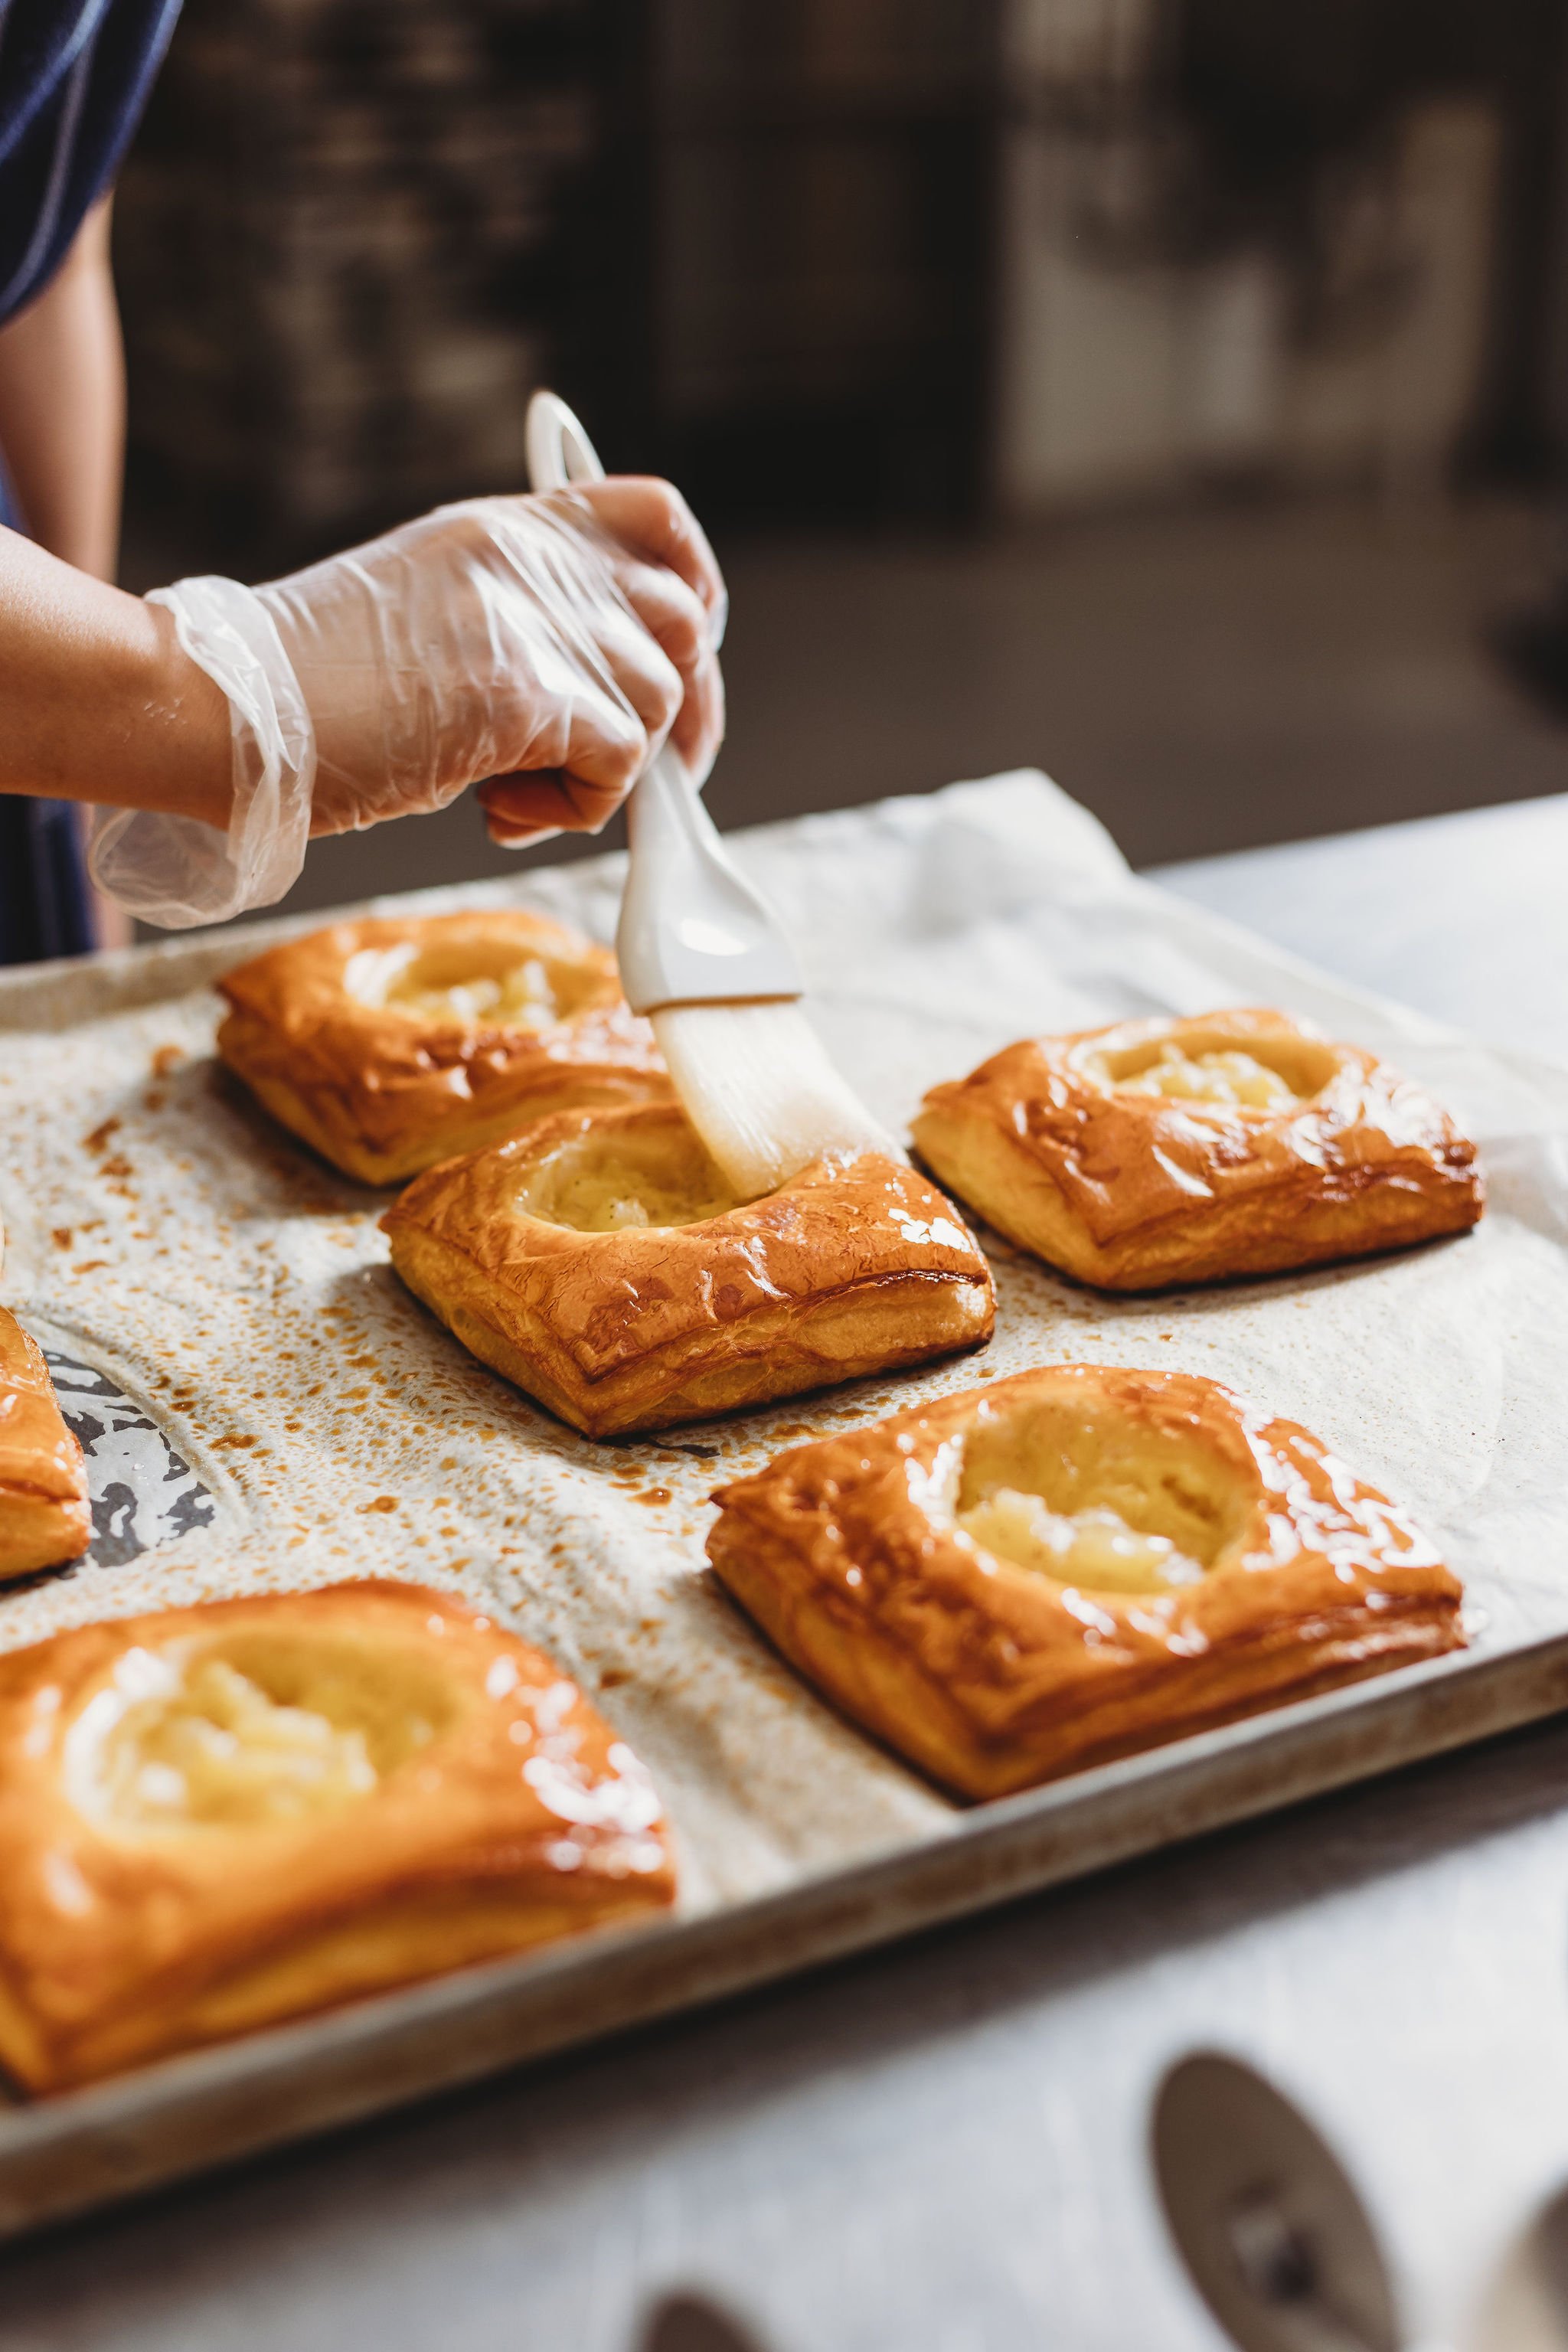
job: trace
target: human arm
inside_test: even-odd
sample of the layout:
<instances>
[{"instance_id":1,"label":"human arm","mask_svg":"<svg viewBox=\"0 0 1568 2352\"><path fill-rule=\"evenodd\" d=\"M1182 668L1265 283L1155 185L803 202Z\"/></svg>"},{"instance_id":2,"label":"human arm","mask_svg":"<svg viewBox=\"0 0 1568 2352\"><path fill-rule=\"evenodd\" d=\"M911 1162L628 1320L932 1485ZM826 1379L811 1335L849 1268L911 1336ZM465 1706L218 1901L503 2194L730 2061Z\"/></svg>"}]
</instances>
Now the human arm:
<instances>
[{"instance_id":1,"label":"human arm","mask_svg":"<svg viewBox=\"0 0 1568 2352\"><path fill-rule=\"evenodd\" d=\"M723 729L717 646L725 608L721 579L697 524L668 484L620 480L540 497L468 501L258 591L223 580L184 582L144 603L90 581L12 533L0 534L0 705L6 712L0 785L199 823L171 827L116 814L100 828L93 870L121 903L164 924L215 919L279 895L298 868L306 838L437 808L482 778L497 837L525 840L554 827L594 831L606 820L667 733L704 775Z\"/></svg>"},{"instance_id":2,"label":"human arm","mask_svg":"<svg viewBox=\"0 0 1568 2352\"><path fill-rule=\"evenodd\" d=\"M101 580L111 580L116 570L122 477L125 406L123 356L110 262L110 199L104 198L89 212L63 263L42 293L0 330L0 449L29 535L51 553Z\"/></svg>"},{"instance_id":3,"label":"human arm","mask_svg":"<svg viewBox=\"0 0 1568 2352\"><path fill-rule=\"evenodd\" d=\"M706 769L722 730L722 692L715 645L724 592L700 533L684 549L671 542L687 527L683 505L661 484L616 480L584 490L442 510L369 548L255 593L278 625L316 725L321 775L311 830L340 831L449 799L468 783L494 774L484 798L514 830L550 825L592 831L605 821L668 729L685 757ZM184 814L221 826L228 808L228 703L211 677L180 649L171 612L95 580L14 531L0 530L0 789ZM521 545L477 541L475 509L501 509L500 520L531 532L542 508L559 512L568 529L546 541L554 609L541 614L541 588L521 593ZM629 537L595 530L592 582L560 575L574 527L602 515ZM522 634L536 615L548 623L551 643ZM498 604L516 634L497 640Z\"/></svg>"},{"instance_id":4,"label":"human arm","mask_svg":"<svg viewBox=\"0 0 1568 2352\"><path fill-rule=\"evenodd\" d=\"M229 820L231 755L229 706L218 687L179 646L172 615L67 563L16 532L0 530L0 791L187 815L221 829Z\"/></svg>"},{"instance_id":5,"label":"human arm","mask_svg":"<svg viewBox=\"0 0 1568 2352\"><path fill-rule=\"evenodd\" d=\"M106 196L89 213L63 262L40 294L0 330L0 441L11 490L33 541L98 580L113 580L117 563L122 480L125 410L123 354L109 253L111 198ZM132 929L126 912L98 892L95 930L101 946L128 945Z\"/></svg>"}]
</instances>

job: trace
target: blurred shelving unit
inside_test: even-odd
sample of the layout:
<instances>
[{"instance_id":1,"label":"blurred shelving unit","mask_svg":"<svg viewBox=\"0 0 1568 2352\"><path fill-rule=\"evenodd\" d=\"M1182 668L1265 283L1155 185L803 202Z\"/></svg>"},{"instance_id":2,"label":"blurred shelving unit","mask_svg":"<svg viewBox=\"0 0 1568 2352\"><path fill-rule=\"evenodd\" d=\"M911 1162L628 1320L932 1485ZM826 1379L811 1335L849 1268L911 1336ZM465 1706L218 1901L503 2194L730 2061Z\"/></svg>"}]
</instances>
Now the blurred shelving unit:
<instances>
[{"instance_id":1,"label":"blurred shelving unit","mask_svg":"<svg viewBox=\"0 0 1568 2352\"><path fill-rule=\"evenodd\" d=\"M999 15L985 0L667 0L646 10L645 161L650 209L647 386L660 456L710 512L754 520L966 520L984 496L994 328Z\"/></svg>"},{"instance_id":2,"label":"blurred shelving unit","mask_svg":"<svg viewBox=\"0 0 1568 2352\"><path fill-rule=\"evenodd\" d=\"M1561 0L1330 0L1307 10L1248 0L1008 0L1004 45L1005 138L997 490L1002 511L1023 517L1200 495L1241 485L1364 490L1406 503L1442 497L1456 470L1539 465L1549 373L1540 323L1561 197L1555 123L1568 57Z\"/></svg>"},{"instance_id":3,"label":"blurred shelving unit","mask_svg":"<svg viewBox=\"0 0 1568 2352\"><path fill-rule=\"evenodd\" d=\"M592 226L601 142L603 7L580 0L189 0L119 194L116 249L132 377L132 455L145 484L180 511L185 534L281 560L462 490L523 485L522 419L529 391L557 365L584 284L575 241Z\"/></svg>"},{"instance_id":4,"label":"blurred shelving unit","mask_svg":"<svg viewBox=\"0 0 1568 2352\"><path fill-rule=\"evenodd\" d=\"M521 486L526 396L546 380L580 404L609 463L675 475L713 529L1024 521L1268 486L1441 495L1458 457L1538 470L1561 442L1563 193L1559 114L1567 56L1562 0L1328 0L1311 10L1238 0L190 0L121 188L117 241L130 347L138 513L172 525L171 562L241 566L289 562L445 497Z\"/></svg>"},{"instance_id":5,"label":"blurred shelving unit","mask_svg":"<svg viewBox=\"0 0 1568 2352\"><path fill-rule=\"evenodd\" d=\"M285 562L447 496L521 486L527 394L547 379L581 402L610 463L674 471L712 517L950 516L972 511L982 478L991 331L993 0L190 0L121 189L117 251L131 360L132 453L142 508L161 507L186 561Z\"/></svg>"}]
</instances>

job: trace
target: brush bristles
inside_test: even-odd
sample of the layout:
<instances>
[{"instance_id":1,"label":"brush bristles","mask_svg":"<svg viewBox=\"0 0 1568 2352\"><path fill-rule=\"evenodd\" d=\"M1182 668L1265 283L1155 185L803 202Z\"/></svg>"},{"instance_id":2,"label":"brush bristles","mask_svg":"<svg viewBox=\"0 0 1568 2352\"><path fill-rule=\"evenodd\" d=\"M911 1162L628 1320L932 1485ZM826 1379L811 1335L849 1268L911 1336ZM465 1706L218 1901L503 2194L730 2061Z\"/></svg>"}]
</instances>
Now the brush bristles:
<instances>
[{"instance_id":1,"label":"brush bristles","mask_svg":"<svg viewBox=\"0 0 1568 2352\"><path fill-rule=\"evenodd\" d=\"M658 1042L681 1102L714 1160L741 1199L751 1200L771 1192L816 1158L831 1151L875 1150L903 1155L836 1070L796 1002L762 1002L747 1003L708 1003L664 1008L651 1015Z\"/></svg>"}]
</instances>

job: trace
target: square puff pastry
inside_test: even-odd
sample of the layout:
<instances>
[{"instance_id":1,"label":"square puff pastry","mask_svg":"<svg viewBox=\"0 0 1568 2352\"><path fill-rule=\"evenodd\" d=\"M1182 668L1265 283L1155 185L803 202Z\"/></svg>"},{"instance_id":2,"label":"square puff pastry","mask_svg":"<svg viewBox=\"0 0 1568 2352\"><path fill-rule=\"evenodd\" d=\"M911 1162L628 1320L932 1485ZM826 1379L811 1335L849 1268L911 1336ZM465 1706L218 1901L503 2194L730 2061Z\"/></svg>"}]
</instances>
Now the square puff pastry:
<instances>
[{"instance_id":1,"label":"square puff pastry","mask_svg":"<svg viewBox=\"0 0 1568 2352\"><path fill-rule=\"evenodd\" d=\"M613 955L567 928L519 909L344 922L276 948L230 972L219 984L232 1009L217 1034L218 1054L279 1119L349 1176L376 1185L397 1183L444 1159L514 1133L537 1117L567 1108L669 1100L673 1095L649 1026L625 1005Z\"/></svg>"},{"instance_id":2,"label":"square puff pastry","mask_svg":"<svg viewBox=\"0 0 1568 2352\"><path fill-rule=\"evenodd\" d=\"M657 1796L642 1766L547 1658L445 1593L370 1581L195 1606L72 1631L0 1659L0 2063L30 2092L50 2092L169 2053L601 1924L656 1913L673 1900L674 1878Z\"/></svg>"},{"instance_id":3,"label":"square puff pastry","mask_svg":"<svg viewBox=\"0 0 1568 2352\"><path fill-rule=\"evenodd\" d=\"M79 1444L62 1418L42 1352L9 1313L0 1307L0 1580L20 1577L78 1559L92 1535L85 1463Z\"/></svg>"},{"instance_id":4,"label":"square puff pastry","mask_svg":"<svg viewBox=\"0 0 1568 2352\"><path fill-rule=\"evenodd\" d=\"M782 1455L760 1474L722 1488L707 1550L720 1577L786 1657L846 1712L942 1783L971 1797L993 1798L1329 1686L1463 1645L1459 1585L1405 1516L1294 1423L1267 1418L1211 1381L1177 1374L1067 1364L1023 1374Z\"/></svg>"},{"instance_id":5,"label":"square puff pastry","mask_svg":"<svg viewBox=\"0 0 1568 2352\"><path fill-rule=\"evenodd\" d=\"M1485 1200L1474 1147L1425 1093L1367 1052L1329 1041L1277 1011L1236 1009L1197 1018L1146 1020L1012 1045L963 1079L931 1089L911 1129L919 1152L942 1182L1009 1239L1083 1282L1115 1290L1136 1290L1292 1269L1464 1231L1479 1218Z\"/></svg>"},{"instance_id":6,"label":"square puff pastry","mask_svg":"<svg viewBox=\"0 0 1568 2352\"><path fill-rule=\"evenodd\" d=\"M435 1169L410 1187L383 1219L398 1274L474 1354L590 1437L655 1428L913 1363L979 1343L992 1332L994 1305L989 1265L942 1194L906 1166L876 1153L816 1160L773 1194L739 1205L679 1106L557 1116L501 1147Z\"/></svg>"}]
</instances>

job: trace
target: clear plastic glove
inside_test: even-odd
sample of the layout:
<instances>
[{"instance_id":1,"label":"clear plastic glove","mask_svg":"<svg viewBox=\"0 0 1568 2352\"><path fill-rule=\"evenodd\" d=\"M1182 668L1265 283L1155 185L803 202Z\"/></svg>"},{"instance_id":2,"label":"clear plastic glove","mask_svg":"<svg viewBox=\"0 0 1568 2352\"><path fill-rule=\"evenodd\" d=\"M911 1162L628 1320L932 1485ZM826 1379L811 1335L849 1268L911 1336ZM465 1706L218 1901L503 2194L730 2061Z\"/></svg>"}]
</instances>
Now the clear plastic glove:
<instances>
[{"instance_id":1,"label":"clear plastic glove","mask_svg":"<svg viewBox=\"0 0 1568 2352\"><path fill-rule=\"evenodd\" d=\"M92 867L100 886L144 919L173 928L217 919L280 897L300 871L307 838L437 809L479 781L491 837L521 846L560 829L598 831L668 737L700 783L723 736L723 695L718 656L727 606L721 577L703 534L679 494L661 481L620 478L538 496L480 499L445 508L367 544L254 591L220 579L184 581L153 597L173 610L183 646L228 696L234 737L234 795L227 836L188 817L117 811L96 824Z\"/></svg>"}]
</instances>

